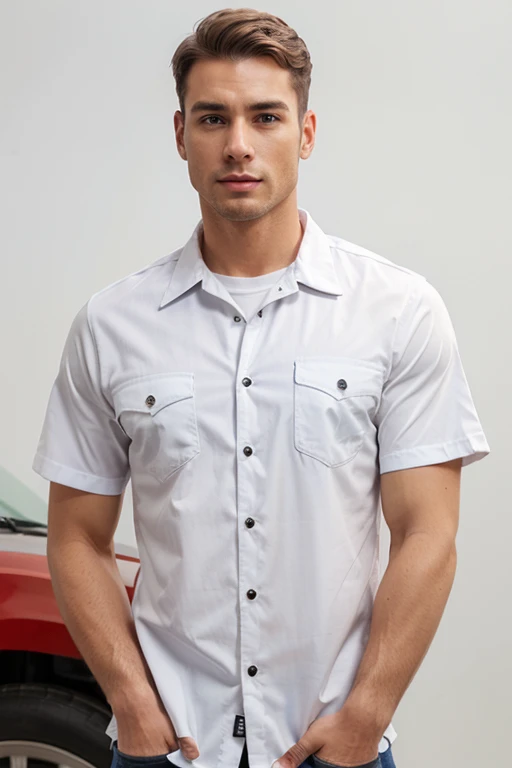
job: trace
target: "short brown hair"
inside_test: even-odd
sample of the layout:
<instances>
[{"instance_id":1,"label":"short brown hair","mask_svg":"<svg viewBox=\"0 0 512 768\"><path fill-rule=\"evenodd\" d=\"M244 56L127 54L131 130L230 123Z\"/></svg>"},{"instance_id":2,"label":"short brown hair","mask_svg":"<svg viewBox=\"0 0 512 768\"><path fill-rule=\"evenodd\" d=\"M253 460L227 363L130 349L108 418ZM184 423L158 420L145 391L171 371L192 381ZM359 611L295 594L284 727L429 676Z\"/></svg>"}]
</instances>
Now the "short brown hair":
<instances>
[{"instance_id":1,"label":"short brown hair","mask_svg":"<svg viewBox=\"0 0 512 768\"><path fill-rule=\"evenodd\" d=\"M232 9L228 8L214 12L201 20L195 32L182 41L173 55L171 63L180 109L185 120L184 106L188 71L196 61L210 58L220 59L225 58L234 61L265 55L271 56L281 67L290 70L292 85L297 95L299 123L307 110L312 67L309 52L304 42L293 29L280 18L272 14L248 8Z\"/></svg>"}]
</instances>

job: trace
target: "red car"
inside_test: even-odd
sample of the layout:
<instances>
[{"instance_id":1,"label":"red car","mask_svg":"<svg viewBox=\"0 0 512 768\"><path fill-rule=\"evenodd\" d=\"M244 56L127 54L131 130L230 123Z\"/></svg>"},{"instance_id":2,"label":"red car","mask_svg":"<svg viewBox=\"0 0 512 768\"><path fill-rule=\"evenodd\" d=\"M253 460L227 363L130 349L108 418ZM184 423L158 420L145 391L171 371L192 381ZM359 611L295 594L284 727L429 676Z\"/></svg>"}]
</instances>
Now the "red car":
<instances>
[{"instance_id":1,"label":"red car","mask_svg":"<svg viewBox=\"0 0 512 768\"><path fill-rule=\"evenodd\" d=\"M55 601L46 559L47 526L37 520L28 519L4 500L4 482L0 486L0 631L0 768L51 768L51 764L73 768L108 768L111 764L110 738L104 733L113 713L102 691L67 631ZM115 548L118 567L131 603L140 565L137 549L116 543Z\"/></svg>"}]
</instances>

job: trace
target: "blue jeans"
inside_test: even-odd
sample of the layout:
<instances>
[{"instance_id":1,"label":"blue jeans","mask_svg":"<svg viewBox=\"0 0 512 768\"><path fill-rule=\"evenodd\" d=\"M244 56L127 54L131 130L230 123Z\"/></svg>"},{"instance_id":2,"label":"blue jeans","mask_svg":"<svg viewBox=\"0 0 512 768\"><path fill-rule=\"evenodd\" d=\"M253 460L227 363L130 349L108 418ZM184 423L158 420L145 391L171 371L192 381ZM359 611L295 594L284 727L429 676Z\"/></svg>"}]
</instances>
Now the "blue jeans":
<instances>
[{"instance_id":1,"label":"blue jeans","mask_svg":"<svg viewBox=\"0 0 512 768\"><path fill-rule=\"evenodd\" d=\"M388 749L384 752L379 754L378 758L372 761L357 767L358 768L396 768L392 753L391 746L387 737L385 737L388 742ZM319 758L315 754L311 754L307 759L299 768L333 768L334 763L330 763Z\"/></svg>"},{"instance_id":2,"label":"blue jeans","mask_svg":"<svg viewBox=\"0 0 512 768\"><path fill-rule=\"evenodd\" d=\"M383 737L388 741L389 746L387 750L379 755L380 762L381 768L396 768L396 767L392 753L391 746L387 737Z\"/></svg>"},{"instance_id":3,"label":"blue jeans","mask_svg":"<svg viewBox=\"0 0 512 768\"><path fill-rule=\"evenodd\" d=\"M174 764L167 759L166 755L142 757L132 757L119 752L117 748L117 740L112 743L113 756L111 768L148 768L151 766L156 766L156 768L173 768ZM357 768L396 768L391 749L391 744L384 753L380 753L378 759ZM308 757L307 760L298 768L332 768L333 764L329 763L318 758L313 754ZM239 768L249 768L247 757L246 743L244 747L240 761Z\"/></svg>"}]
</instances>

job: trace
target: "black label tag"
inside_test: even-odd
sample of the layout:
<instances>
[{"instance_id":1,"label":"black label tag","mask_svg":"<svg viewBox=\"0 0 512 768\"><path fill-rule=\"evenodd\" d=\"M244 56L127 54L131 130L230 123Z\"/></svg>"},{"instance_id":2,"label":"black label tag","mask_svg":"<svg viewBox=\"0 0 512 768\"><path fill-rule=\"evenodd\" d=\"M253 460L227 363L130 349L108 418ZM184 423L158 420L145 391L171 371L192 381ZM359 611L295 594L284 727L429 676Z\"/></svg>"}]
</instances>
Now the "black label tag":
<instances>
[{"instance_id":1,"label":"black label tag","mask_svg":"<svg viewBox=\"0 0 512 768\"><path fill-rule=\"evenodd\" d=\"M245 720L244 716L236 715L234 723L233 736L236 737L245 737Z\"/></svg>"}]
</instances>

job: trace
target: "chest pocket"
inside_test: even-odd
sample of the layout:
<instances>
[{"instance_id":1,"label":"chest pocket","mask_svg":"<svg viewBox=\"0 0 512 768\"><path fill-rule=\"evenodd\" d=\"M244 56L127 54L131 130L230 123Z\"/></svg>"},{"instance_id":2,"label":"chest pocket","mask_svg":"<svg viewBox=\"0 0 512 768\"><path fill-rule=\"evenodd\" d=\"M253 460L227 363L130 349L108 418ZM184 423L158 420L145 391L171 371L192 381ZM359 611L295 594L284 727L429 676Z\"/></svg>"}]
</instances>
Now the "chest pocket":
<instances>
[{"instance_id":1,"label":"chest pocket","mask_svg":"<svg viewBox=\"0 0 512 768\"><path fill-rule=\"evenodd\" d=\"M294 397L294 437L296 449L330 467L334 467L350 461L357 455L367 435L375 429L372 418L379 404L384 375L378 367L364 361L342 357L318 357L314 358L299 358L295 360Z\"/></svg>"},{"instance_id":2,"label":"chest pocket","mask_svg":"<svg viewBox=\"0 0 512 768\"><path fill-rule=\"evenodd\" d=\"M112 392L115 412L117 421L123 430L131 440L129 457L132 472L147 472L162 482L200 452L200 446L196 415L193 373L183 372L172 372L141 377L124 383Z\"/></svg>"}]
</instances>

